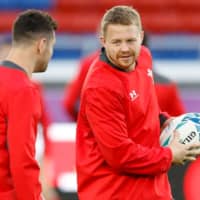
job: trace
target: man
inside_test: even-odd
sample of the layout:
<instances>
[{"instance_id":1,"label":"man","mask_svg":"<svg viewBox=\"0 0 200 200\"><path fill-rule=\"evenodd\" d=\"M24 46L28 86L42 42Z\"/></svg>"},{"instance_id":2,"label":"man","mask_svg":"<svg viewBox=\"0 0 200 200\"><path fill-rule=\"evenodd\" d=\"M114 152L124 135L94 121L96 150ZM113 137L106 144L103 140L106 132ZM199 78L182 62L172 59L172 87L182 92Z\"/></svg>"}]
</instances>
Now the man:
<instances>
[{"instance_id":1,"label":"man","mask_svg":"<svg viewBox=\"0 0 200 200\"><path fill-rule=\"evenodd\" d=\"M41 107L42 113L41 111L40 125L42 126L42 130L45 146L45 150L44 148L45 154L48 154L49 148L49 142L47 136L47 131L49 126L51 122L50 116L46 108L44 96L44 89L42 83L39 82L35 80L32 80L32 82L35 86L39 92L40 94ZM11 48L12 39L10 35L5 37L4 37L0 43L0 62L6 58ZM41 152L39 152L38 155L38 160L40 160ZM36 156L37 158L37 154L36 152Z\"/></svg>"},{"instance_id":2,"label":"man","mask_svg":"<svg viewBox=\"0 0 200 200\"><path fill-rule=\"evenodd\" d=\"M54 20L46 13L36 10L29 10L20 14L15 21L13 25L12 36L12 45L9 53L5 60L0 64L0 148L0 200L41 200L41 186L39 180L39 168L35 158L35 143L37 128L37 124L41 116L41 105L39 92L36 86L32 83L31 78L32 72L42 72L46 70L49 61L52 55L55 42L55 31L57 26Z\"/></svg>"},{"instance_id":3,"label":"man","mask_svg":"<svg viewBox=\"0 0 200 200\"><path fill-rule=\"evenodd\" d=\"M151 57L149 51L145 48L141 46L143 34L139 13L130 7L124 6L116 6L107 11L103 17L101 24L101 40L103 48L100 57L96 59L88 73L83 87L77 126L77 140L76 145L77 155L76 159L77 165L78 194L80 200L86 200L90 199L101 200L103 199L108 200L153 200L171 200L172 198L170 187L167 176L167 172L172 163L182 163L188 160L195 160L196 156L200 154L200 150L195 148L200 147L199 143L192 145L184 145L178 142L178 134L176 134L169 147L161 147L159 143L160 129L160 121L161 127L169 121L165 115L160 113L153 84L151 65Z\"/></svg>"}]
</instances>

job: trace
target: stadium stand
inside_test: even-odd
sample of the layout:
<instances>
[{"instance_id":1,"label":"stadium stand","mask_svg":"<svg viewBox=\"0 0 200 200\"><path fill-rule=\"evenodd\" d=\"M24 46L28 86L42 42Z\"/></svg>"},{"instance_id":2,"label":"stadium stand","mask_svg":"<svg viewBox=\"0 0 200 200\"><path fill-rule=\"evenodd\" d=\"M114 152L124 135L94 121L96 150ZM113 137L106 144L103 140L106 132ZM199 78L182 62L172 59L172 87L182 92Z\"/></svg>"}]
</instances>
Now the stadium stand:
<instances>
[{"instance_id":1,"label":"stadium stand","mask_svg":"<svg viewBox=\"0 0 200 200\"><path fill-rule=\"evenodd\" d=\"M160 34L157 38L153 40L151 48L154 58L165 59L169 58L176 59L196 59L200 57L199 48L199 37L194 36L200 32L200 21L198 20L199 16L200 2L199 0L151 0L119 0L115 1L109 0L95 0L97 1L89 0L40 0L0 0L0 26L0 33L8 33L11 28L13 20L16 16L17 12L26 8L38 8L46 10L51 13L58 22L59 27L58 32L58 40L59 45L56 46L54 58L78 58L96 48L90 47L96 37L96 31L101 17L105 10L114 5L124 4L125 5L131 5L140 11L145 31L148 32L154 36ZM192 41L196 38L193 46L184 45L188 48L183 47L183 43L187 42L187 38L182 34L192 34ZM163 37L164 45L160 46L157 41L159 36ZM84 39L88 38L88 34L94 39L91 43ZM68 38L64 48L63 46L64 42L63 38ZM177 37L179 33L179 41L173 39ZM167 44L172 44L173 46L166 48ZM72 41L76 46L71 45ZM167 35L167 39L165 41L165 35ZM85 47L88 46L85 53ZM80 43L77 45L77 40Z\"/></svg>"},{"instance_id":2,"label":"stadium stand","mask_svg":"<svg viewBox=\"0 0 200 200\"><path fill-rule=\"evenodd\" d=\"M53 5L54 1L52 0L41 0L43 1L37 0L27 0L29 1L23 0L1 0L0 3L0 10L5 10L10 13L11 12L14 10L20 10L29 8L42 9L50 9Z\"/></svg>"},{"instance_id":3,"label":"stadium stand","mask_svg":"<svg viewBox=\"0 0 200 200\"><path fill-rule=\"evenodd\" d=\"M182 32L187 32L196 33L200 32L200 20L199 22L198 17L200 6L200 1L196 0L176 0L178 1L170 0L139 0L141 1L133 0L119 0L115 1L109 0L96 0L98 1L87 0L81 1L83 0L56 0L58 1L52 0L28 0L30 1L22 0L0 0L0 18L5 20L0 20L0 31L9 31L11 26L12 21L16 15L16 10L21 10L27 8L36 8L48 10L58 20L59 24L59 31L64 31L84 33L89 32L95 32L100 18L105 10L114 5L124 4L127 5L132 5L139 10L143 19L144 28L148 31L157 33Z\"/></svg>"}]
</instances>

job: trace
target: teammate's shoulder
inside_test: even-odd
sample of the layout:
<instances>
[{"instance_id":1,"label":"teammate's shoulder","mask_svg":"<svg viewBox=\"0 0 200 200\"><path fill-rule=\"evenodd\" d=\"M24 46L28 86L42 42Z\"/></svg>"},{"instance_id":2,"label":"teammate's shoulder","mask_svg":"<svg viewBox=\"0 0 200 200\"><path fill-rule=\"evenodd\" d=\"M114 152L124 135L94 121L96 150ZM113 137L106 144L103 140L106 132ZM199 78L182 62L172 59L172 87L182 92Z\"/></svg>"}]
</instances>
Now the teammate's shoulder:
<instances>
[{"instance_id":1,"label":"teammate's shoulder","mask_svg":"<svg viewBox=\"0 0 200 200\"><path fill-rule=\"evenodd\" d=\"M143 46L141 46L140 53L137 60L138 61L138 65L143 68L152 68L152 59L150 51L147 47Z\"/></svg>"},{"instance_id":2,"label":"teammate's shoulder","mask_svg":"<svg viewBox=\"0 0 200 200\"><path fill-rule=\"evenodd\" d=\"M95 51L87 55L80 60L80 65L88 64L89 62L89 64L93 62L95 59L96 58L97 58L100 53L99 51Z\"/></svg>"},{"instance_id":3,"label":"teammate's shoulder","mask_svg":"<svg viewBox=\"0 0 200 200\"><path fill-rule=\"evenodd\" d=\"M155 71L153 71L154 80L156 84L174 84L174 82L172 80L165 76Z\"/></svg>"},{"instance_id":4,"label":"teammate's shoulder","mask_svg":"<svg viewBox=\"0 0 200 200\"><path fill-rule=\"evenodd\" d=\"M141 49L140 52L141 56L147 56L151 58L152 57L151 55L151 51L150 51L148 47L147 49L147 47L143 45L142 47L141 45Z\"/></svg>"}]
</instances>

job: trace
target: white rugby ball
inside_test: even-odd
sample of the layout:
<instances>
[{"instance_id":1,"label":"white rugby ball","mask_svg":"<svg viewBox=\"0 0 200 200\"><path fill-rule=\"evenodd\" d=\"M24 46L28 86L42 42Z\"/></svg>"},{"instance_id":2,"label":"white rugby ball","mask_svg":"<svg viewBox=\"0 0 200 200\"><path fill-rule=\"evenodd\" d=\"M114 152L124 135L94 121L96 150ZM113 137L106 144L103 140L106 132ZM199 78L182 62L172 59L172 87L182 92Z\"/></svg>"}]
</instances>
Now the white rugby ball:
<instances>
[{"instance_id":1,"label":"white rugby ball","mask_svg":"<svg viewBox=\"0 0 200 200\"><path fill-rule=\"evenodd\" d=\"M200 113L188 113L184 114L174 118L164 129L161 133L160 138L160 144L163 146L168 146L168 145L171 141L173 137L174 130L177 130L175 131L179 132L180 142L181 143L185 144L199 142L200 140Z\"/></svg>"}]
</instances>

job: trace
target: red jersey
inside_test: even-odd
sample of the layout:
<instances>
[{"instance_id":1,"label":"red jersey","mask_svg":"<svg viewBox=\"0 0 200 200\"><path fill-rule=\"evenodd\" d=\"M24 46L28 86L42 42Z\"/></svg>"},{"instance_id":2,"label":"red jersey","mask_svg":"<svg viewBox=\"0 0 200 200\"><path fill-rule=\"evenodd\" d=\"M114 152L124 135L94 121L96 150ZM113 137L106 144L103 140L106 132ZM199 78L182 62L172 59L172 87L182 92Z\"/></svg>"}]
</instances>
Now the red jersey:
<instances>
[{"instance_id":1,"label":"red jersey","mask_svg":"<svg viewBox=\"0 0 200 200\"><path fill-rule=\"evenodd\" d=\"M66 88L64 99L63 103L65 111L68 113L73 121L76 121L79 109L79 103L80 95L83 83L90 66L94 60L99 54L99 51L97 51L93 53L81 60L80 65L79 71L76 77Z\"/></svg>"},{"instance_id":2,"label":"red jersey","mask_svg":"<svg viewBox=\"0 0 200 200\"><path fill-rule=\"evenodd\" d=\"M37 163L34 158L35 154L35 143L37 128L37 122L39 121L41 114L41 106L39 93L36 87L31 82L23 69L13 63L5 60L0 67L0 200L41 200L41 186L39 182L39 168Z\"/></svg>"},{"instance_id":3,"label":"red jersey","mask_svg":"<svg viewBox=\"0 0 200 200\"><path fill-rule=\"evenodd\" d=\"M185 111L185 109L182 101L176 84L168 79L161 75L156 72L154 72L154 77L156 92L158 100L159 105L161 110L166 111L171 115L173 116L177 116L183 114Z\"/></svg>"},{"instance_id":4,"label":"red jersey","mask_svg":"<svg viewBox=\"0 0 200 200\"><path fill-rule=\"evenodd\" d=\"M172 200L171 191L167 176L167 172L170 167L172 159L171 149L160 146L159 141L160 133L159 110L153 82L152 71L152 62L150 53L146 48L142 47L135 70L130 72L125 72L119 70L109 62L104 51L101 55L93 64L89 71L82 90L82 95L77 126L76 159L79 200L87 200L91 199L100 200Z\"/></svg>"}]
</instances>

